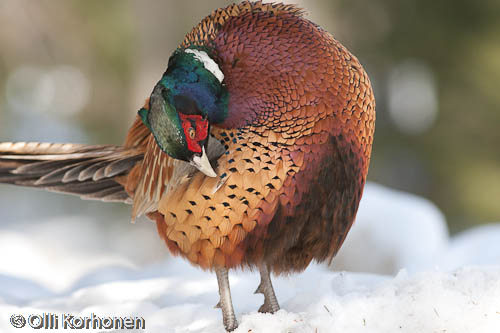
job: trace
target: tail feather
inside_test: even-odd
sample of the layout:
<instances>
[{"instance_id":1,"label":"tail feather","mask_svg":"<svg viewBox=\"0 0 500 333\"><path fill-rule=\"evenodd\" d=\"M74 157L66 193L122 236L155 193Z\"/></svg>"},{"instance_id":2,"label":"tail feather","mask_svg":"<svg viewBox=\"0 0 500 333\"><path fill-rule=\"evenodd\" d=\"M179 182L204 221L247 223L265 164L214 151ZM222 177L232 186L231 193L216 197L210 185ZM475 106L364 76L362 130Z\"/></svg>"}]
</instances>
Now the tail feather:
<instances>
[{"instance_id":1,"label":"tail feather","mask_svg":"<svg viewBox=\"0 0 500 333\"><path fill-rule=\"evenodd\" d=\"M143 159L143 152L135 148L105 145L53 144L32 142L28 143L22 142L13 143L12 142L0 143L0 183L4 183L41 188L51 191L60 192L78 195L85 199L90 199L107 201L132 202L121 183L117 181L117 177L125 176L137 163Z\"/></svg>"}]
</instances>

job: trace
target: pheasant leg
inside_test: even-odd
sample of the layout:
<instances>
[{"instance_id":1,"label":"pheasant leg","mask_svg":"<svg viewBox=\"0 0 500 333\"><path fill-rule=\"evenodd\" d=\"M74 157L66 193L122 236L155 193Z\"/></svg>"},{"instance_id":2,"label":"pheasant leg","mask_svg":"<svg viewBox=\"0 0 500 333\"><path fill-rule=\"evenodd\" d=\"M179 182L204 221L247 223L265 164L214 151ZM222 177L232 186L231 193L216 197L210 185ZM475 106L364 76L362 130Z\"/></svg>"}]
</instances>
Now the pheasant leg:
<instances>
[{"instance_id":1,"label":"pheasant leg","mask_svg":"<svg viewBox=\"0 0 500 333\"><path fill-rule=\"evenodd\" d=\"M223 321L226 331L230 332L237 328L238 325L234 311L232 303L230 288L228 277L228 270L225 268L219 268L215 270L218 282L219 289L220 301L216 307L220 307L222 311L223 317Z\"/></svg>"},{"instance_id":2,"label":"pheasant leg","mask_svg":"<svg viewBox=\"0 0 500 333\"><path fill-rule=\"evenodd\" d=\"M266 313L274 313L278 311L280 307L273 288L268 267L264 264L259 267L261 279L261 281L255 293L262 293L264 296L264 304L259 308L259 312Z\"/></svg>"}]
</instances>

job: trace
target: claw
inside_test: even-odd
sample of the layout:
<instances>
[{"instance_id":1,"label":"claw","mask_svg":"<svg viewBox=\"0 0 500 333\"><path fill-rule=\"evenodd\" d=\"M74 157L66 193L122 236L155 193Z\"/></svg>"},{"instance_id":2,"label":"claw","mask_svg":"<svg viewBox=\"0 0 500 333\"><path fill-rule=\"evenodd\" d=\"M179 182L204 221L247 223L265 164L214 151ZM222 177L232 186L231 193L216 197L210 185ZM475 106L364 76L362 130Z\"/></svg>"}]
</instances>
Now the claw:
<instances>
[{"instance_id":1,"label":"claw","mask_svg":"<svg viewBox=\"0 0 500 333\"><path fill-rule=\"evenodd\" d=\"M259 309L258 312L261 313L273 313L277 311L273 311L272 307L268 304L264 303Z\"/></svg>"}]
</instances>

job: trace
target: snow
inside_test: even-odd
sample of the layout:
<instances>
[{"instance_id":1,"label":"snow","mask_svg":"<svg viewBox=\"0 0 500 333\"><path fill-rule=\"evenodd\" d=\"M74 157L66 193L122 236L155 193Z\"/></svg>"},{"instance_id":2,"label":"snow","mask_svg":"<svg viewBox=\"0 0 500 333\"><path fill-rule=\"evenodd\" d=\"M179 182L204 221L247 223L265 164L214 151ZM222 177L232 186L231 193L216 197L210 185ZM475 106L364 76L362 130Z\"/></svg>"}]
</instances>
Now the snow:
<instances>
[{"instance_id":1,"label":"snow","mask_svg":"<svg viewBox=\"0 0 500 333\"><path fill-rule=\"evenodd\" d=\"M256 313L262 302L262 295L253 295L260 279L256 272L229 272L234 306L240 325L237 332L498 332L500 324L500 224L491 224L469 230L449 238L444 216L434 204L420 197L396 191L374 184L367 184L357 220L333 265L334 271L325 266L313 264L304 273L285 277L274 277L273 281L282 310L273 315ZM126 230L109 228L103 234L103 223L90 218L73 216L37 221L28 228L14 225L0 226L0 333L33 331L32 327L14 328L10 323L11 314L23 314L27 319L30 314L52 313L61 316L66 313L76 316L142 316L146 323L146 330L120 330L116 332L223 332L220 310L213 307L219 301L215 274L202 271L180 259L169 258L152 224L142 221L127 226Z\"/></svg>"},{"instance_id":2,"label":"snow","mask_svg":"<svg viewBox=\"0 0 500 333\"><path fill-rule=\"evenodd\" d=\"M334 262L333 267L338 270L379 273L380 274L395 274L402 268L412 272L433 268L435 256L446 251L449 245L449 236L444 215L432 202L418 196L390 189L377 184L368 183L365 188L365 194L361 201L356 220Z\"/></svg>"},{"instance_id":3,"label":"snow","mask_svg":"<svg viewBox=\"0 0 500 333\"><path fill-rule=\"evenodd\" d=\"M477 265L500 264L500 223L496 224L489 224L466 231L454 237L451 242L450 247L443 257L440 260L440 265L445 268L452 269L465 265Z\"/></svg>"}]
</instances>

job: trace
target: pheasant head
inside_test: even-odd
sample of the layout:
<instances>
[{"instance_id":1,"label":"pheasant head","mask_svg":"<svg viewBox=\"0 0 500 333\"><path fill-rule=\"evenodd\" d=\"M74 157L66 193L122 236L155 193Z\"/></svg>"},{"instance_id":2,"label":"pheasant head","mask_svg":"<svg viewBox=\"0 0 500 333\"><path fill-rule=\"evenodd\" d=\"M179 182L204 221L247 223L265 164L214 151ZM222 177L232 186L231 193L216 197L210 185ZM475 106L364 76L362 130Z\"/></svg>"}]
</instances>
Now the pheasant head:
<instances>
[{"instance_id":1,"label":"pheasant head","mask_svg":"<svg viewBox=\"0 0 500 333\"><path fill-rule=\"evenodd\" d=\"M161 150L173 158L189 162L210 178L217 176L207 157L207 148L211 123L217 124L223 121L227 115L228 105L228 91L222 84L224 77L217 64L208 54L208 50L198 47L179 49L170 58L168 68L154 88L147 106L139 110L139 114L144 124L149 128Z\"/></svg>"}]
</instances>

